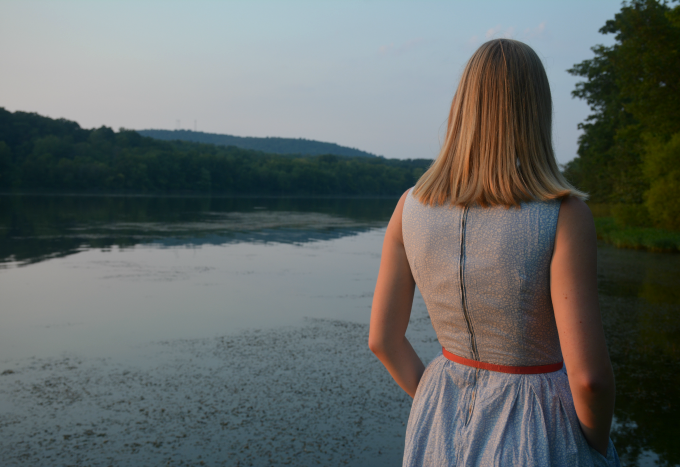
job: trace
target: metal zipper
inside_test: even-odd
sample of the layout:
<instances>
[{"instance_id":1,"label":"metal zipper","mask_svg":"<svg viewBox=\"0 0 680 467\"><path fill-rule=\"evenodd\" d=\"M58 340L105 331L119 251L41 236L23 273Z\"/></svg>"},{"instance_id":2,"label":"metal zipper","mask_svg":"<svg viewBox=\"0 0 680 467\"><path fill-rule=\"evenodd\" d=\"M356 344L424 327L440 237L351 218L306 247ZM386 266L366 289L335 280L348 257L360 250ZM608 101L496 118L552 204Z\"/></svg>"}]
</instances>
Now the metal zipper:
<instances>
[{"instance_id":1,"label":"metal zipper","mask_svg":"<svg viewBox=\"0 0 680 467\"><path fill-rule=\"evenodd\" d=\"M479 361L479 358L473 326L468 312L465 282L465 260L466 252L465 245L466 225L469 208L465 207L461 215L460 234L460 246L459 269L459 277L462 308L464 316L470 336L470 346L473 357L473 359Z\"/></svg>"},{"instance_id":2,"label":"metal zipper","mask_svg":"<svg viewBox=\"0 0 680 467\"><path fill-rule=\"evenodd\" d=\"M474 330L467 306L467 302L465 282L466 236L466 225L469 208L465 207L461 215L460 234L459 278L462 307L463 313L467 326L470 337L470 346L473 359L479 361L479 357ZM479 375L479 369L475 369L474 380L472 391L470 396L468 412L464 426L468 425L473 415L476 402L477 388L477 382Z\"/></svg>"}]
</instances>

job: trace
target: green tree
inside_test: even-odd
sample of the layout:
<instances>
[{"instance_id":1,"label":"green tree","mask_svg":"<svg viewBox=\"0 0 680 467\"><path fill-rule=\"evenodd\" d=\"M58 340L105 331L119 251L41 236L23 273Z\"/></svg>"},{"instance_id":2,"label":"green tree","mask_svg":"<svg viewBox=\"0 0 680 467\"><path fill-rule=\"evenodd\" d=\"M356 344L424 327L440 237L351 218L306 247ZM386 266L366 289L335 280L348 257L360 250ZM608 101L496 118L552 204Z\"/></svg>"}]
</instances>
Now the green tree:
<instances>
[{"instance_id":1,"label":"green tree","mask_svg":"<svg viewBox=\"0 0 680 467\"><path fill-rule=\"evenodd\" d=\"M591 199L600 202L642 204L646 198L651 212L660 212L658 204L664 187L673 186L669 181L661 183L658 170L648 167L647 158L657 168L661 159L671 166L664 166L668 174L672 171L675 158L663 156L655 157L654 152L665 146L680 129L680 46L680 6L671 9L666 2L654 0L634 0L623 5L621 11L600 30L601 34L615 34L615 44L609 47L600 45L593 48L595 57L577 64L567 72L585 78L572 93L574 97L585 99L593 112L579 127L584 131L579 140L578 157L565 166L565 175L579 187L591 193ZM661 218L655 214L651 217L661 224ZM653 210L650 203L653 197L655 205Z\"/></svg>"},{"instance_id":2,"label":"green tree","mask_svg":"<svg viewBox=\"0 0 680 467\"><path fill-rule=\"evenodd\" d=\"M652 180L650 188L646 195L646 206L651 217L658 226L673 230L680 230L680 132L678 132L665 144L659 140L648 140L647 151L645 155L644 171L648 179Z\"/></svg>"}]
</instances>

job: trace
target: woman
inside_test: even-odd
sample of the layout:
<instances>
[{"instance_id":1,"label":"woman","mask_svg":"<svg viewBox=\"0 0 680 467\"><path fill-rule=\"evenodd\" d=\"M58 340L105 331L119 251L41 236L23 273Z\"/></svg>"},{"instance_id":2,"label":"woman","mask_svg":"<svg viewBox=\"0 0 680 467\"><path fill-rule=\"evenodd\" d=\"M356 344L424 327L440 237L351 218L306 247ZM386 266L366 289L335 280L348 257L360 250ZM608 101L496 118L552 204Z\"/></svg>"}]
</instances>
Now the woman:
<instances>
[{"instance_id":1,"label":"woman","mask_svg":"<svg viewBox=\"0 0 680 467\"><path fill-rule=\"evenodd\" d=\"M482 44L467 63L451 106L445 143L435 163L399 201L386 232L371 316L369 346L404 391L414 398L406 434L404 466L438 465L620 465L609 436L614 404L614 380L599 313L596 277L596 239L593 218L583 200L586 195L571 187L558 170L551 141L552 106L548 80L540 60L532 48L515 40L499 39ZM421 291L443 351L426 369L405 336L416 283Z\"/></svg>"}]
</instances>

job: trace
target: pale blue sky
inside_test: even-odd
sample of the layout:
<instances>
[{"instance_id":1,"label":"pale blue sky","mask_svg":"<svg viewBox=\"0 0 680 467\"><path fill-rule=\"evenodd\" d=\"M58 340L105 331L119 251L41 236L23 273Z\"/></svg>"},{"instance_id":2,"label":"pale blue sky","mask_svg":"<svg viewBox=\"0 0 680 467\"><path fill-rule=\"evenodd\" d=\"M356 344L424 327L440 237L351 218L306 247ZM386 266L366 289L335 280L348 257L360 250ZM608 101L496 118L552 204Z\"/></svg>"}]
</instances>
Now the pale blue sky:
<instances>
[{"instance_id":1,"label":"pale blue sky","mask_svg":"<svg viewBox=\"0 0 680 467\"><path fill-rule=\"evenodd\" d=\"M622 7L620 1L606 0L576 1L336 1L171 1L57 1L3 0L0 4L0 107L74 120L87 129L98 126L172 129L193 128L195 119L199 131L247 136L300 137L338 143L392 158L436 157L453 93L466 60L486 38L509 37L529 43L543 59L551 82L555 111L555 147L559 162L566 162L576 155L578 124L590 113L585 103L570 98L576 80L564 70L593 55L589 48L598 43L611 44L612 38L596 31Z\"/></svg>"}]
</instances>

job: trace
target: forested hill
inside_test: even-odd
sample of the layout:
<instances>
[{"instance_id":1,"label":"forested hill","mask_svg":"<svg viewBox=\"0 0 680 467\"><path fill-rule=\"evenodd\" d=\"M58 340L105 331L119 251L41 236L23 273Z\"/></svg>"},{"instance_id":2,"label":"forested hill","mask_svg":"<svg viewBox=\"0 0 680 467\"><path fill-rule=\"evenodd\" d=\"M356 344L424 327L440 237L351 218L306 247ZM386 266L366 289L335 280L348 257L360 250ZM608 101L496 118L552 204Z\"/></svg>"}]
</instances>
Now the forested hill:
<instances>
[{"instance_id":1,"label":"forested hill","mask_svg":"<svg viewBox=\"0 0 680 467\"><path fill-rule=\"evenodd\" d=\"M322 142L314 140L272 137L261 138L257 137L243 137L221 134L198 132L187 130L138 130L139 134L161 140L168 141L178 140L227 146L233 146L245 149L250 149L272 154L319 155L329 154L342 156L359 157L377 157L373 154L333 143Z\"/></svg>"},{"instance_id":2,"label":"forested hill","mask_svg":"<svg viewBox=\"0 0 680 467\"><path fill-rule=\"evenodd\" d=\"M345 157L336 155L298 156L272 154L229 146L178 141L164 141L142 136L135 131L121 129L118 133L107 127L83 129L75 122L63 119L51 119L34 113L10 112L0 107L0 192L60 192L185 193L271 195L382 195L397 196L413 185L432 162L428 159L400 160L377 157Z\"/></svg>"}]
</instances>

